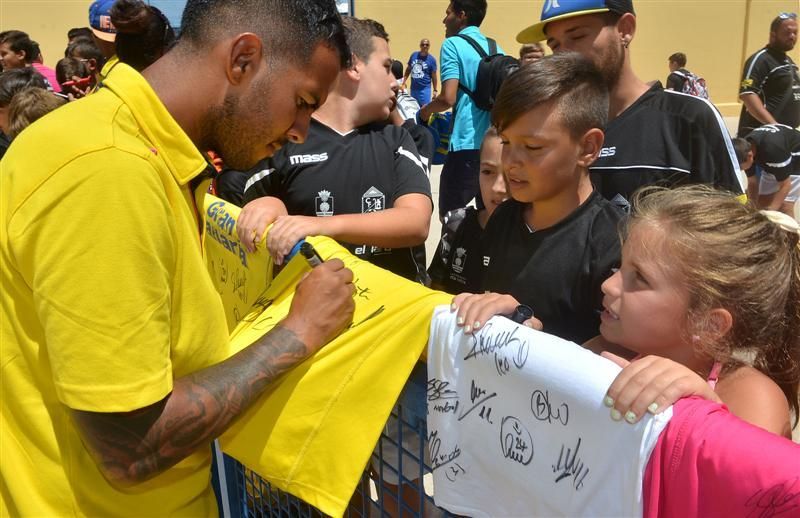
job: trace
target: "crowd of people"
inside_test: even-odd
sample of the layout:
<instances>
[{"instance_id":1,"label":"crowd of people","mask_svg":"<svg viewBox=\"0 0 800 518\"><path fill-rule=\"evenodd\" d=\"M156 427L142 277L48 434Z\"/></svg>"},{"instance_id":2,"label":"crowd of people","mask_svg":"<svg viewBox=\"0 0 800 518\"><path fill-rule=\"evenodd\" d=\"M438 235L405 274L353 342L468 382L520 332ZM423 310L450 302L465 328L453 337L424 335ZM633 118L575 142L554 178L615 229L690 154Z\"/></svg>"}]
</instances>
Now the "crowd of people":
<instances>
[{"instance_id":1,"label":"crowd of people","mask_svg":"<svg viewBox=\"0 0 800 518\"><path fill-rule=\"evenodd\" d=\"M800 74L788 54L797 42L797 14L781 12L770 25L768 44L745 62L740 93L743 104L737 137L733 140L699 77L686 70L686 54L672 53L667 87L638 78L631 61L638 24L632 1L546 2L539 21L518 33L519 59L500 59L506 52L480 28L487 12L487 0L453 0L443 6L445 34L438 63L426 37L406 62L393 61L388 31L378 21L339 16L333 0L188 0L178 35L162 12L141 0L96 0L89 8L89 27L70 30L64 56L52 70L45 66L37 43L19 29L0 32L0 193L3 323L3 487L0 514L111 514L127 506L144 514L211 514L208 445L284 372L312 355L348 324L353 311L353 274L338 260L326 261L299 284L288 318L252 346L229 358L222 356L228 338L225 318L201 257L195 189L210 177L209 192L243 208L235 231L250 253L263 245L277 266L304 237L323 235L339 241L354 255L412 281L450 293L464 334L477 333L493 315L509 315L522 306L531 312L525 324L600 352L624 367L605 398L612 419L634 423L688 395L723 402L738 418L789 439L798 419L800 372L800 224ZM445 111L452 111L452 126L436 204L429 179L437 145L427 124ZM425 422L423 365L399 397L410 416ZM426 259L424 246L435 208L443 230L434 258ZM395 479L384 484L396 503L407 498Z\"/></svg>"}]
</instances>

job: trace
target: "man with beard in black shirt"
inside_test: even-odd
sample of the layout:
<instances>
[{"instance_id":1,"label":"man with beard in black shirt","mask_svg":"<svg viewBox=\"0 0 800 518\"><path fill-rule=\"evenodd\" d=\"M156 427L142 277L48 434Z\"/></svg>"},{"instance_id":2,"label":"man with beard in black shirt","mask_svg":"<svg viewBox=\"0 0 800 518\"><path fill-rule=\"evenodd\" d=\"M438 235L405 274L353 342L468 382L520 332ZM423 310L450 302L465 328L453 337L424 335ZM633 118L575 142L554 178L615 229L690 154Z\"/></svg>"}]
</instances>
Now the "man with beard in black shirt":
<instances>
[{"instance_id":1,"label":"man with beard in black shirt","mask_svg":"<svg viewBox=\"0 0 800 518\"><path fill-rule=\"evenodd\" d=\"M787 54L796 45L798 26L796 13L782 13L771 22L769 42L765 47L749 57L745 63L740 91L740 95L743 105L739 123L738 136L745 137L753 130L765 124L782 124L796 129L800 123L800 77L797 66Z\"/></svg>"},{"instance_id":2,"label":"man with beard in black shirt","mask_svg":"<svg viewBox=\"0 0 800 518\"><path fill-rule=\"evenodd\" d=\"M593 183L604 197L627 211L633 191L648 184L670 186L694 183L705 183L740 194L744 191L737 177L738 165L724 121L714 106L705 99L663 89L659 82L650 87L635 75L632 67L630 46L636 31L636 18L631 0L588 0L580 2L545 1L540 22L518 33L517 42L524 43L545 40L554 52L576 51L589 58L604 75L610 94L609 122L605 130L605 142L597 160L590 168Z\"/></svg>"}]
</instances>

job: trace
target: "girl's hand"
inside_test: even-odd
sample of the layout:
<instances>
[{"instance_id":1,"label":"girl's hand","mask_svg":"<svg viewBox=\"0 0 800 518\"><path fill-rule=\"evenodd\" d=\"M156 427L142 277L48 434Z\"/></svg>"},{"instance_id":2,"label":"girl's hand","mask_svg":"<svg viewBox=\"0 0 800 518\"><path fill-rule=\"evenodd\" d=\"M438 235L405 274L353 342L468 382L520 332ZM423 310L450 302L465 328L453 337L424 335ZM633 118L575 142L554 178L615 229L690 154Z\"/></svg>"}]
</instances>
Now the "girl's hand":
<instances>
[{"instance_id":1,"label":"girl's hand","mask_svg":"<svg viewBox=\"0 0 800 518\"><path fill-rule=\"evenodd\" d=\"M464 327L464 333L469 334L480 329L493 315L511 315L520 303L510 295L495 293L476 294L462 293L455 297L451 306L451 311L458 311L458 317L457 324ZM535 318L530 318L522 324L538 330L543 330L542 322Z\"/></svg>"},{"instance_id":2,"label":"girl's hand","mask_svg":"<svg viewBox=\"0 0 800 518\"><path fill-rule=\"evenodd\" d=\"M656 415L683 397L698 396L711 401L722 402L704 379L684 365L660 356L649 356L630 362L608 352L600 354L623 368L608 390L603 404L611 408L611 418L618 421L624 418L629 424L635 424L648 412Z\"/></svg>"}]
</instances>

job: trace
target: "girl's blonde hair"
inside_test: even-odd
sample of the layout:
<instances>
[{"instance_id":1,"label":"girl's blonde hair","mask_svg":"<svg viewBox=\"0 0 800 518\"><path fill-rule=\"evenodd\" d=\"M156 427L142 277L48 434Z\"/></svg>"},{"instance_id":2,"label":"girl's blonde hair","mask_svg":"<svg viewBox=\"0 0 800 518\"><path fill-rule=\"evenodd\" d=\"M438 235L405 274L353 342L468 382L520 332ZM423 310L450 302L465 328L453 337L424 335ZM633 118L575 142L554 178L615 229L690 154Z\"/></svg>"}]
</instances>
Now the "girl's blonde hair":
<instances>
[{"instance_id":1,"label":"girl's blonde hair","mask_svg":"<svg viewBox=\"0 0 800 518\"><path fill-rule=\"evenodd\" d=\"M753 366L775 381L784 393L794 414L798 416L798 386L800 380L800 235L797 230L785 229L772 221L763 213L739 201L734 195L705 186L687 186L669 190L661 188L646 188L636 193L630 225L646 222L665 230L665 267L679 270L690 293L689 310L690 333L701 337L700 343L711 358L729 365L734 362L731 354L741 351L754 354ZM707 340L709 323L702 318L715 308L724 308L733 316L732 328L721 339Z\"/></svg>"}]
</instances>

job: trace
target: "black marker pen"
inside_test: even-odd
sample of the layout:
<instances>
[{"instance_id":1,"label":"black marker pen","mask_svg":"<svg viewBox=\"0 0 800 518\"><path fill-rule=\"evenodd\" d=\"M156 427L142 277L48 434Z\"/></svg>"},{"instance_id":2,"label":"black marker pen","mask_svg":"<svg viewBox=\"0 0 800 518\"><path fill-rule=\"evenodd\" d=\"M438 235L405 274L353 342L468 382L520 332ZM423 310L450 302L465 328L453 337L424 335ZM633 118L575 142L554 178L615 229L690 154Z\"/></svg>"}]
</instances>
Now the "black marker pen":
<instances>
[{"instance_id":1,"label":"black marker pen","mask_svg":"<svg viewBox=\"0 0 800 518\"><path fill-rule=\"evenodd\" d=\"M311 243L304 241L300 246L300 252L307 261L309 265L313 268L318 266L322 264L323 260L317 252Z\"/></svg>"},{"instance_id":2,"label":"black marker pen","mask_svg":"<svg viewBox=\"0 0 800 518\"><path fill-rule=\"evenodd\" d=\"M519 324L523 324L527 320L533 317L534 313L532 309L528 306L523 304L519 304L515 310L508 318L515 322Z\"/></svg>"}]
</instances>

